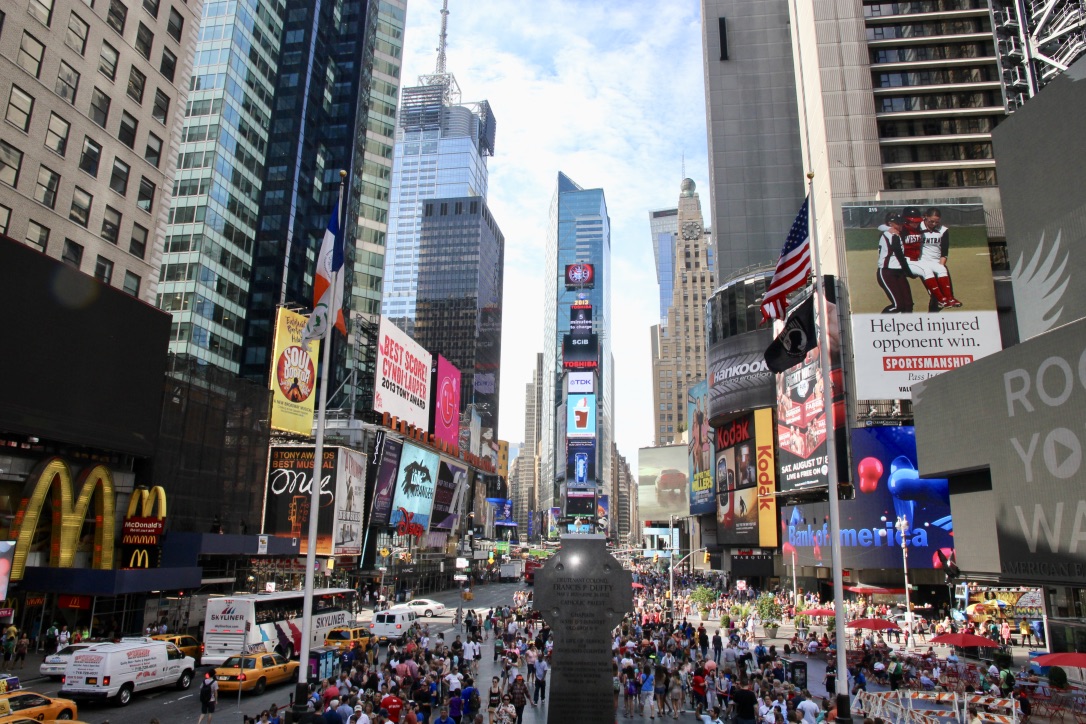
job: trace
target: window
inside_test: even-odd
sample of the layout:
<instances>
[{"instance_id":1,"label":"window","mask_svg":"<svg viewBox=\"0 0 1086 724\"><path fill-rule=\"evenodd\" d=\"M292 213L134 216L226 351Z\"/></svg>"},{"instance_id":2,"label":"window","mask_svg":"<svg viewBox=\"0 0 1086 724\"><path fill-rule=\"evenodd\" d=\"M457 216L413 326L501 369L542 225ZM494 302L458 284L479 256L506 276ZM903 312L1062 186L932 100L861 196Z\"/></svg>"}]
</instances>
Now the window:
<instances>
[{"instance_id":1,"label":"window","mask_svg":"<svg viewBox=\"0 0 1086 724\"><path fill-rule=\"evenodd\" d=\"M10 221L11 209L5 206L0 205L0 234L7 235L8 233Z\"/></svg>"},{"instance_id":2,"label":"window","mask_svg":"<svg viewBox=\"0 0 1086 724\"><path fill-rule=\"evenodd\" d=\"M115 158L110 180L110 188L123 196L126 194L130 171L130 166L118 158Z\"/></svg>"},{"instance_id":3,"label":"window","mask_svg":"<svg viewBox=\"0 0 1086 724\"><path fill-rule=\"evenodd\" d=\"M62 255L62 261L78 269L80 268L83 255L83 246L70 239L66 238Z\"/></svg>"},{"instance_id":4,"label":"window","mask_svg":"<svg viewBox=\"0 0 1086 724\"><path fill-rule=\"evenodd\" d=\"M46 252L50 233L50 229L31 219L28 224L28 228L25 240L28 245L38 249L39 251Z\"/></svg>"},{"instance_id":5,"label":"window","mask_svg":"<svg viewBox=\"0 0 1086 724\"><path fill-rule=\"evenodd\" d=\"M80 187L76 187L74 191L69 215L69 219L83 227L87 227L89 223L90 212L93 201L93 196Z\"/></svg>"},{"instance_id":6,"label":"window","mask_svg":"<svg viewBox=\"0 0 1086 724\"><path fill-rule=\"evenodd\" d=\"M79 165L80 169L96 177L98 172L102 149L101 145L89 138L85 137Z\"/></svg>"},{"instance_id":7,"label":"window","mask_svg":"<svg viewBox=\"0 0 1086 724\"><path fill-rule=\"evenodd\" d=\"M157 19L159 10L160 0L143 0L143 7L151 16Z\"/></svg>"},{"instance_id":8,"label":"window","mask_svg":"<svg viewBox=\"0 0 1086 724\"><path fill-rule=\"evenodd\" d=\"M28 131L33 110L34 98L17 86L12 84L6 114L6 120L10 123L24 132Z\"/></svg>"},{"instance_id":9,"label":"window","mask_svg":"<svg viewBox=\"0 0 1086 724\"><path fill-rule=\"evenodd\" d=\"M101 237L107 241L115 245L118 243L119 235L119 230L122 218L121 212L107 205L105 208L101 230Z\"/></svg>"},{"instance_id":10,"label":"window","mask_svg":"<svg viewBox=\"0 0 1086 724\"><path fill-rule=\"evenodd\" d=\"M152 114L155 119L165 125L170 103L170 98L160 90L156 90L155 99Z\"/></svg>"},{"instance_id":11,"label":"window","mask_svg":"<svg viewBox=\"0 0 1086 724\"><path fill-rule=\"evenodd\" d=\"M160 71L171 83L174 79L177 60L177 56L167 48L163 48L160 66Z\"/></svg>"},{"instance_id":12,"label":"window","mask_svg":"<svg viewBox=\"0 0 1086 724\"><path fill-rule=\"evenodd\" d=\"M137 205L140 209L150 213L154 201L155 193L155 187L154 183L145 177L141 177L137 199Z\"/></svg>"},{"instance_id":13,"label":"window","mask_svg":"<svg viewBox=\"0 0 1086 724\"><path fill-rule=\"evenodd\" d=\"M183 30L184 20L180 13L175 9L171 7L167 30L167 32L178 42L182 41L181 40Z\"/></svg>"},{"instance_id":14,"label":"window","mask_svg":"<svg viewBox=\"0 0 1086 724\"><path fill-rule=\"evenodd\" d=\"M111 102L110 96L95 86L92 92L92 97L90 107L90 116L92 121L103 128L105 128L108 120Z\"/></svg>"},{"instance_id":15,"label":"window","mask_svg":"<svg viewBox=\"0 0 1086 724\"><path fill-rule=\"evenodd\" d=\"M140 103L142 103L146 81L146 76L134 67L131 67L127 91L128 96Z\"/></svg>"},{"instance_id":16,"label":"window","mask_svg":"<svg viewBox=\"0 0 1086 724\"><path fill-rule=\"evenodd\" d=\"M144 258L149 233L147 229L137 224L133 224L129 248L129 252L140 258Z\"/></svg>"},{"instance_id":17,"label":"window","mask_svg":"<svg viewBox=\"0 0 1086 724\"><path fill-rule=\"evenodd\" d=\"M113 262L100 255L97 257L94 274L95 278L108 286L111 282L114 266Z\"/></svg>"},{"instance_id":18,"label":"window","mask_svg":"<svg viewBox=\"0 0 1086 724\"><path fill-rule=\"evenodd\" d=\"M123 111L121 116L120 127L118 133L118 139L123 143L130 148L134 148L138 127L138 123L136 119L128 113Z\"/></svg>"},{"instance_id":19,"label":"window","mask_svg":"<svg viewBox=\"0 0 1086 724\"><path fill-rule=\"evenodd\" d=\"M110 0L110 7L107 16L107 24L123 36L128 11L127 7L119 0Z\"/></svg>"},{"instance_id":20,"label":"window","mask_svg":"<svg viewBox=\"0 0 1086 724\"><path fill-rule=\"evenodd\" d=\"M66 37L66 45L81 55L84 55L85 51L89 28L88 24L80 17L76 13L71 12Z\"/></svg>"},{"instance_id":21,"label":"window","mask_svg":"<svg viewBox=\"0 0 1086 724\"><path fill-rule=\"evenodd\" d=\"M16 187L21 167L23 153L14 147L0 139L0 181L12 187Z\"/></svg>"},{"instance_id":22,"label":"window","mask_svg":"<svg viewBox=\"0 0 1086 724\"><path fill-rule=\"evenodd\" d=\"M70 103L74 104L80 78L80 74L68 64L62 61L59 69L55 89L56 94Z\"/></svg>"},{"instance_id":23,"label":"window","mask_svg":"<svg viewBox=\"0 0 1086 724\"><path fill-rule=\"evenodd\" d=\"M134 297L138 297L141 283L141 278L130 271L126 271L124 280L123 291Z\"/></svg>"},{"instance_id":24,"label":"window","mask_svg":"<svg viewBox=\"0 0 1086 724\"><path fill-rule=\"evenodd\" d=\"M23 69L32 74L35 78L39 77L42 60L44 53L44 45L26 31L24 31L17 60L17 62Z\"/></svg>"},{"instance_id":25,"label":"window","mask_svg":"<svg viewBox=\"0 0 1086 724\"><path fill-rule=\"evenodd\" d=\"M58 174L42 164L40 168L34 195L35 200L49 208L54 210L56 201L60 178Z\"/></svg>"},{"instance_id":26,"label":"window","mask_svg":"<svg viewBox=\"0 0 1086 724\"><path fill-rule=\"evenodd\" d=\"M138 26L135 44L136 49L145 59L150 60L154 37L153 33L147 26L140 22Z\"/></svg>"},{"instance_id":27,"label":"window","mask_svg":"<svg viewBox=\"0 0 1086 724\"><path fill-rule=\"evenodd\" d=\"M107 42L103 41L98 68L100 72L112 81L115 80L119 58L118 51L111 45Z\"/></svg>"},{"instance_id":28,"label":"window","mask_svg":"<svg viewBox=\"0 0 1086 724\"><path fill-rule=\"evenodd\" d=\"M53 10L53 0L29 0L28 9L29 13L45 25L48 26L51 24L51 18Z\"/></svg>"},{"instance_id":29,"label":"window","mask_svg":"<svg viewBox=\"0 0 1086 724\"><path fill-rule=\"evenodd\" d=\"M162 140L153 133L148 133L147 143L144 156L147 161L157 168L160 162L163 144Z\"/></svg>"}]
</instances>

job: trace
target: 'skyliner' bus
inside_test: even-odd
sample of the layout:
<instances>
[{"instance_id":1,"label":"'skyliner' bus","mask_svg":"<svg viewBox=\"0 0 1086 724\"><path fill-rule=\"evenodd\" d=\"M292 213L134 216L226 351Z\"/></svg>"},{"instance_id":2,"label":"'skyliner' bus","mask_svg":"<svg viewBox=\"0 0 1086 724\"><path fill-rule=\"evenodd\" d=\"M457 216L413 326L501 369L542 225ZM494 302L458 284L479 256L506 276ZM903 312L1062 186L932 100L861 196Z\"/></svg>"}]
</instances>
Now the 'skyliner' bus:
<instances>
[{"instance_id":1,"label":"'skyliner' bus","mask_svg":"<svg viewBox=\"0 0 1086 724\"><path fill-rule=\"evenodd\" d=\"M231 656L256 652L276 652L289 659L294 658L301 649L304 594L300 590L265 593L243 594L208 599L204 626L202 664L218 666ZM315 589L313 593L313 620L310 648L322 646L327 632L334 627L355 623L357 610L357 593L352 589Z\"/></svg>"}]
</instances>

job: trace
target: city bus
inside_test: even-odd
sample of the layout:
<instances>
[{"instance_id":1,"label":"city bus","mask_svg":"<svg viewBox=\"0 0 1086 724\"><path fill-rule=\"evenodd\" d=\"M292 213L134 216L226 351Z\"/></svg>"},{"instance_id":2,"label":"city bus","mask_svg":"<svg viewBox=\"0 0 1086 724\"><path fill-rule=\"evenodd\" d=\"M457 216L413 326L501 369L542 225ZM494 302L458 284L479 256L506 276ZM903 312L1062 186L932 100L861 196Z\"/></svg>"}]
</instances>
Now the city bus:
<instances>
[{"instance_id":1,"label":"city bus","mask_svg":"<svg viewBox=\"0 0 1086 724\"><path fill-rule=\"evenodd\" d=\"M302 591L282 591L217 597L208 600L204 624L202 665L219 666L230 656L258 652L275 652L291 660L301 650L304 595ZM357 594L353 589L334 588L313 590L313 615L310 648L322 646L328 631L337 626L348 625L356 621L357 607Z\"/></svg>"}]
</instances>

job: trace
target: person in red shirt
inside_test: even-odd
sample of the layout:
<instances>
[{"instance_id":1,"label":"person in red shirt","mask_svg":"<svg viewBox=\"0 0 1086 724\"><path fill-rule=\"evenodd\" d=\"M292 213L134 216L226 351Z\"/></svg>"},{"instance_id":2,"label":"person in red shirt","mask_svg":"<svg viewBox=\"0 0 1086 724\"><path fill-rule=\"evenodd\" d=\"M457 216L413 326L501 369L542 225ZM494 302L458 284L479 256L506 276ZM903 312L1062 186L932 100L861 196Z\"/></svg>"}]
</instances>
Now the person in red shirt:
<instances>
[{"instance_id":1,"label":"person in red shirt","mask_svg":"<svg viewBox=\"0 0 1086 724\"><path fill-rule=\"evenodd\" d=\"M321 680L321 696L323 704L323 708L327 709L333 699L337 699L341 696L338 687L326 679Z\"/></svg>"},{"instance_id":2,"label":"person in red shirt","mask_svg":"<svg viewBox=\"0 0 1086 724\"><path fill-rule=\"evenodd\" d=\"M399 724L404 705L404 701L395 694L396 690L392 689L380 702L381 709L387 710L389 720Z\"/></svg>"},{"instance_id":3,"label":"person in red shirt","mask_svg":"<svg viewBox=\"0 0 1086 724\"><path fill-rule=\"evenodd\" d=\"M704 667L698 666L695 670L691 683L695 707L695 716L700 717L703 711L707 710L707 701L706 697L707 689Z\"/></svg>"}]
</instances>

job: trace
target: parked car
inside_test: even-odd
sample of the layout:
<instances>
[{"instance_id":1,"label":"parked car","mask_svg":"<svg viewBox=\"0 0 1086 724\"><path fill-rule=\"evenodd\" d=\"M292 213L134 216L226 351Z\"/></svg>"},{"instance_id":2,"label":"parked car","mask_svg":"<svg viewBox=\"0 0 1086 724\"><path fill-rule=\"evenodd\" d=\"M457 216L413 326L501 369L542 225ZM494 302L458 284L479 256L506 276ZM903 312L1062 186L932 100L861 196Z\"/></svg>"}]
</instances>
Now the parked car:
<instances>
[{"instance_id":1,"label":"parked car","mask_svg":"<svg viewBox=\"0 0 1086 724\"><path fill-rule=\"evenodd\" d=\"M415 611L417 615L421 615L429 618L438 615L445 613L446 609L445 604L429 599L414 599L406 604L410 609Z\"/></svg>"},{"instance_id":2,"label":"parked car","mask_svg":"<svg viewBox=\"0 0 1086 724\"><path fill-rule=\"evenodd\" d=\"M300 664L296 661L288 661L276 652L229 657L222 665L215 668L212 675L218 682L220 692L233 691L251 692L258 695L263 693L267 686L295 681Z\"/></svg>"},{"instance_id":3,"label":"parked car","mask_svg":"<svg viewBox=\"0 0 1086 724\"><path fill-rule=\"evenodd\" d=\"M76 652L94 645L93 641L85 643L70 644L59 650L56 653L46 656L43 662L39 667L39 671L42 676L47 676L55 680L60 680L65 674L67 665L71 658Z\"/></svg>"}]
</instances>

